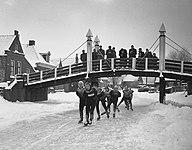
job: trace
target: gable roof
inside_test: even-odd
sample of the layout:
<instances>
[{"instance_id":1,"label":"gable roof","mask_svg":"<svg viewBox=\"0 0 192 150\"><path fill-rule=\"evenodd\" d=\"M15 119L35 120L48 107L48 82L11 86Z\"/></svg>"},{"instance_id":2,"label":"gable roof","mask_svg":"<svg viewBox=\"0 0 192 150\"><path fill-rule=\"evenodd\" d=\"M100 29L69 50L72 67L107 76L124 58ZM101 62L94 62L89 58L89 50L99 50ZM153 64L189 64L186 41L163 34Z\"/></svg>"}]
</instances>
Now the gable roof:
<instances>
[{"instance_id":1,"label":"gable roof","mask_svg":"<svg viewBox=\"0 0 192 150\"><path fill-rule=\"evenodd\" d=\"M55 67L55 66L45 61L45 59L36 51L36 47L33 45L28 46L30 45L28 44L24 44L22 45L25 57L29 62L31 64L33 68L36 68L38 64L40 64L46 67L48 68L46 69L50 69Z\"/></svg>"},{"instance_id":2,"label":"gable roof","mask_svg":"<svg viewBox=\"0 0 192 150\"><path fill-rule=\"evenodd\" d=\"M0 35L0 55L4 55L5 54L5 50L9 50L10 47L16 36L17 35Z\"/></svg>"}]
</instances>

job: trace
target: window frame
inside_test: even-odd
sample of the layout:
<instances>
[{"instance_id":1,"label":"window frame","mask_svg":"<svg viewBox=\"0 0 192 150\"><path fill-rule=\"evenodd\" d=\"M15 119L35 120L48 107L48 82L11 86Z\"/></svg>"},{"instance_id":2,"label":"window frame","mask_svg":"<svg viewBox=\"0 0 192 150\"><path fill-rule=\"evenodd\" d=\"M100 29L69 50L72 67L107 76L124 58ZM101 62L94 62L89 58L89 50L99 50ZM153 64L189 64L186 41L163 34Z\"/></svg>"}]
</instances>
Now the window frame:
<instances>
[{"instance_id":1,"label":"window frame","mask_svg":"<svg viewBox=\"0 0 192 150\"><path fill-rule=\"evenodd\" d=\"M15 60L11 60L10 63L10 76L15 76Z\"/></svg>"},{"instance_id":2,"label":"window frame","mask_svg":"<svg viewBox=\"0 0 192 150\"><path fill-rule=\"evenodd\" d=\"M17 74L22 74L22 62L21 61L17 61Z\"/></svg>"}]
</instances>

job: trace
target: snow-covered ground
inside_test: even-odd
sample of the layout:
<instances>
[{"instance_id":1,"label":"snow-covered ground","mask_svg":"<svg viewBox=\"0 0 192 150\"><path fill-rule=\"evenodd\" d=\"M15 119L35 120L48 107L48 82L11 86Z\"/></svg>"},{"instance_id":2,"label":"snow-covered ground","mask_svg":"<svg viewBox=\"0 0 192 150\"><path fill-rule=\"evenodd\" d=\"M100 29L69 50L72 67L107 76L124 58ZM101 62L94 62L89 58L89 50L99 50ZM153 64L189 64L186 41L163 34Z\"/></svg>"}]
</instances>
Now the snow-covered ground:
<instances>
[{"instance_id":1,"label":"snow-covered ground","mask_svg":"<svg viewBox=\"0 0 192 150\"><path fill-rule=\"evenodd\" d=\"M135 108L134 114L140 118L137 121L131 124L131 129L128 133L123 140L125 147L119 144L119 149L126 149L126 143L139 143L135 145L135 149L154 149L187 150L191 150L192 146L192 109L189 107L192 107L192 96L185 97L183 92L167 94L166 99L168 103L167 105L159 104L158 101L159 96L158 93L139 93L136 89L134 93L133 104L133 108ZM78 99L74 93L69 93L59 92L61 93L49 94L49 100L47 101L36 103L27 102L21 103L19 102L13 103L5 101L1 96L0 99L0 124L1 130L7 126L22 120L30 120L39 118L65 111L74 109L78 109ZM141 114L137 114L137 113L141 107L141 109L145 108L145 113ZM118 141L114 141L114 147L118 146ZM101 130L102 126L98 128L103 132L105 132ZM104 119L103 121L107 123ZM100 123L102 123L102 119Z\"/></svg>"},{"instance_id":2,"label":"snow-covered ground","mask_svg":"<svg viewBox=\"0 0 192 150\"><path fill-rule=\"evenodd\" d=\"M29 102L14 102L16 103L9 102L5 100L0 96L0 130L6 127L19 121L27 120L31 120L35 119L48 115L79 108L78 107L78 100L77 96L73 93L69 93L60 92L53 94L49 94L49 100L35 103Z\"/></svg>"}]
</instances>

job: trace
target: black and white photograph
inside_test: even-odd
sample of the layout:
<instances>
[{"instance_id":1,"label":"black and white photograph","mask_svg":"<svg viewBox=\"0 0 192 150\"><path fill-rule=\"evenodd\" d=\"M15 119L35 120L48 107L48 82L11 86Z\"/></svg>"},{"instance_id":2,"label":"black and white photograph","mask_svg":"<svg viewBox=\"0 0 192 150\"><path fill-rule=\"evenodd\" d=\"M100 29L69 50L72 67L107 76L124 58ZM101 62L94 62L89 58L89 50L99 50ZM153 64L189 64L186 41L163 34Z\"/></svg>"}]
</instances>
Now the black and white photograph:
<instances>
[{"instance_id":1,"label":"black and white photograph","mask_svg":"<svg viewBox=\"0 0 192 150\"><path fill-rule=\"evenodd\" d=\"M192 0L0 0L0 150L192 150Z\"/></svg>"}]
</instances>

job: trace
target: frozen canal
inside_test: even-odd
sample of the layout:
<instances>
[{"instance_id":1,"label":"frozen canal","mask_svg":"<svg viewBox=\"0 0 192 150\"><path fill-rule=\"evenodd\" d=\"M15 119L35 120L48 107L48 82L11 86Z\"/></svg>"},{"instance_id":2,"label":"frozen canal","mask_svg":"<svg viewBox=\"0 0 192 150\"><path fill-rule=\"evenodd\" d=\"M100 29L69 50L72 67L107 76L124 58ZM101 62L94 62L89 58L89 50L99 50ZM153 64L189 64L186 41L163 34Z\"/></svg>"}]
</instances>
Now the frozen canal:
<instances>
[{"instance_id":1,"label":"frozen canal","mask_svg":"<svg viewBox=\"0 0 192 150\"><path fill-rule=\"evenodd\" d=\"M75 94L57 93L49 96L49 101L38 103L11 103L1 99L0 112L0 150L62 150L67 149L76 150L114 150L112 149L123 150L162 150L191 150L192 145L191 141L192 137L192 109L187 106L192 106L191 96L189 97L184 97L183 93L174 93L167 96L167 100L172 100L173 104L163 105L158 103L158 93L151 94L145 93L139 93L135 91L133 102L134 111L127 111L124 107L124 103L120 107L120 112L116 114L116 118L102 116L100 121L94 120L93 125L87 127L83 127L83 124L77 124L79 119L78 108L78 100ZM97 114L95 112L95 118L97 118ZM187 105L186 107L179 104Z\"/></svg>"},{"instance_id":2,"label":"frozen canal","mask_svg":"<svg viewBox=\"0 0 192 150\"><path fill-rule=\"evenodd\" d=\"M144 115L146 113L152 110L145 106L135 107L133 112L125 110L124 105L122 105L121 110L123 110L118 113L116 118L106 118L106 115L102 116L101 120L99 121L94 120L94 124L88 127L83 127L83 124L77 124L78 119L78 111L76 110L70 111L49 116L29 122L25 121L19 122L0 132L0 149L8 149L19 150L24 149L28 150L32 149L37 150L42 150L46 149L49 150L53 149L57 150L70 149L96 149L94 150L103 149L124 149L128 148L133 149L145 149L144 147L142 148L130 135L132 129L135 125Z\"/></svg>"}]
</instances>

